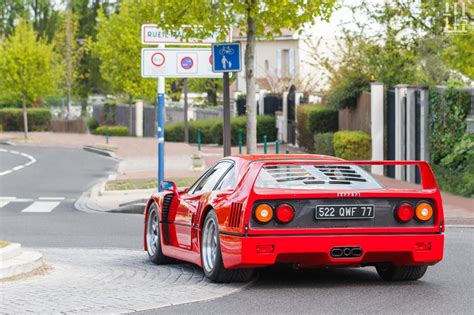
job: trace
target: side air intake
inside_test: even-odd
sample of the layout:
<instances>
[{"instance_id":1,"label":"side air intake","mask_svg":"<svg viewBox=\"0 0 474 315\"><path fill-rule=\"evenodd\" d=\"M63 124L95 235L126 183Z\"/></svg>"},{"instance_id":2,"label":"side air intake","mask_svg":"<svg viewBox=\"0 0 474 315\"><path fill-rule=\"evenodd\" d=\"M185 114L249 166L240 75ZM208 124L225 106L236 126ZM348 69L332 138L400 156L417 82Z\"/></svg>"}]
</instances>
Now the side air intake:
<instances>
[{"instance_id":1,"label":"side air intake","mask_svg":"<svg viewBox=\"0 0 474 315\"><path fill-rule=\"evenodd\" d=\"M241 218L242 208L243 207L242 203L234 203L236 202L232 203L231 208L229 219L229 223L228 226L231 227L239 227Z\"/></svg>"}]
</instances>

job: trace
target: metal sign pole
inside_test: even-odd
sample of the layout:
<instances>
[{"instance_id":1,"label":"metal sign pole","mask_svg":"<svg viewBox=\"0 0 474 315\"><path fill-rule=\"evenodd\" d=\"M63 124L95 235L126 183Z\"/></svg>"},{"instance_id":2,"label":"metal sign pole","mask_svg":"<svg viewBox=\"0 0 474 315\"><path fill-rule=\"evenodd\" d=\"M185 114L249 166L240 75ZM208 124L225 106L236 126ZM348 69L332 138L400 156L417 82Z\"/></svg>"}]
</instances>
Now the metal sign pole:
<instances>
[{"instance_id":1,"label":"metal sign pole","mask_svg":"<svg viewBox=\"0 0 474 315\"><path fill-rule=\"evenodd\" d=\"M229 88L230 90L229 77L229 72L224 72L223 77L223 83L224 87L223 96L224 103L223 114L223 137L224 153L224 157L231 155L231 124L230 119L231 121L230 108L230 93Z\"/></svg>"},{"instance_id":2,"label":"metal sign pole","mask_svg":"<svg viewBox=\"0 0 474 315\"><path fill-rule=\"evenodd\" d=\"M188 79L186 78L184 78L184 137L185 143L189 143L189 137L188 118Z\"/></svg>"},{"instance_id":3,"label":"metal sign pole","mask_svg":"<svg viewBox=\"0 0 474 315\"><path fill-rule=\"evenodd\" d=\"M158 77L157 90L158 97L157 100L157 129L158 151L158 175L157 179L158 191L162 192L161 183L164 179L164 139L165 133L164 129L165 121L165 77ZM157 46L160 48L164 47L164 45Z\"/></svg>"}]
</instances>

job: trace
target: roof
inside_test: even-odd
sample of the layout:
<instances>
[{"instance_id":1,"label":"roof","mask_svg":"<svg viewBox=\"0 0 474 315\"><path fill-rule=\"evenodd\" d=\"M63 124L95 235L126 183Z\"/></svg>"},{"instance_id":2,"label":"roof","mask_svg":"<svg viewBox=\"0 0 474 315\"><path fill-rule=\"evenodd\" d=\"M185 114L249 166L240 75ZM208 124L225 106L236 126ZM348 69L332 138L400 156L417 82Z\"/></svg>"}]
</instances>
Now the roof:
<instances>
[{"instance_id":1,"label":"roof","mask_svg":"<svg viewBox=\"0 0 474 315\"><path fill-rule=\"evenodd\" d=\"M306 160L310 159L317 160L322 160L322 159L326 160L343 161L342 159L335 157L325 155L309 154L255 154L251 155L247 154L240 155L235 155L231 158L236 158L248 161L267 160Z\"/></svg>"},{"instance_id":2,"label":"roof","mask_svg":"<svg viewBox=\"0 0 474 315\"><path fill-rule=\"evenodd\" d=\"M281 33L281 34L276 33L278 32L273 32L274 39L272 40L294 40L298 39L298 35L297 31L291 29L285 28L280 29ZM244 31L239 28L234 28L232 31L232 37L234 41L246 41L246 35L245 31ZM264 40L268 40L263 36L258 39L259 41ZM265 28L265 33L272 30L268 27Z\"/></svg>"}]
</instances>

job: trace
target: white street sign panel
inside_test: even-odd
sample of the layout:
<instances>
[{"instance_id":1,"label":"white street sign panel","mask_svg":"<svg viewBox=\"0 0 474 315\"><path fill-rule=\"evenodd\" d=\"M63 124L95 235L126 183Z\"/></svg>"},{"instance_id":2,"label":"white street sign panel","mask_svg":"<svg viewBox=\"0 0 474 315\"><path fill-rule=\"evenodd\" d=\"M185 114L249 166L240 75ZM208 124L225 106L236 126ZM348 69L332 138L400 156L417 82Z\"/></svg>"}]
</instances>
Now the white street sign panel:
<instances>
[{"instance_id":1,"label":"white street sign panel","mask_svg":"<svg viewBox=\"0 0 474 315\"><path fill-rule=\"evenodd\" d=\"M144 24L141 29L141 33L142 43L148 45L166 44L181 45L191 44L196 45L209 45L217 41L217 36L208 37L203 39L198 39L192 38L184 40L182 37L184 26L179 30L175 36L169 33L164 31L162 28L158 28L156 24Z\"/></svg>"},{"instance_id":2,"label":"white street sign panel","mask_svg":"<svg viewBox=\"0 0 474 315\"><path fill-rule=\"evenodd\" d=\"M155 78L159 77L170 78L222 78L222 73L216 73L212 71L212 55L210 48L185 48L181 49L175 48L143 48L141 55L141 71L142 77L149 78Z\"/></svg>"}]
</instances>

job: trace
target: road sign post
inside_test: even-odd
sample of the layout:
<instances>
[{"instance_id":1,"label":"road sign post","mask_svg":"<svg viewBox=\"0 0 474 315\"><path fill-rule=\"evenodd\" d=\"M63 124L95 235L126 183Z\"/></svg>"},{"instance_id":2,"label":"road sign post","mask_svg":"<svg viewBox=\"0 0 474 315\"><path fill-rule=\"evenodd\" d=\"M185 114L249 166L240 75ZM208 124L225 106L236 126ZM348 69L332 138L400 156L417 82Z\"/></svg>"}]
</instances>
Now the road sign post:
<instances>
[{"instance_id":1,"label":"road sign post","mask_svg":"<svg viewBox=\"0 0 474 315\"><path fill-rule=\"evenodd\" d=\"M185 143L189 143L189 136L188 117L188 79L186 78L185 77L183 85L184 84L183 88L184 92L184 137Z\"/></svg>"},{"instance_id":2,"label":"road sign post","mask_svg":"<svg viewBox=\"0 0 474 315\"><path fill-rule=\"evenodd\" d=\"M224 103L223 116L223 134L224 156L228 156L231 155L231 129L230 98L230 87L229 72L237 72L241 71L241 56L240 43L217 43L212 45L212 71L218 73L224 72L224 82L223 99Z\"/></svg>"},{"instance_id":3,"label":"road sign post","mask_svg":"<svg viewBox=\"0 0 474 315\"><path fill-rule=\"evenodd\" d=\"M212 51L208 48L197 48L169 49L165 48L165 44L180 45L208 45L215 42L217 37L216 34L204 39L198 39L194 38L186 39L185 29L192 26L184 26L176 32L169 32L162 29L153 24L142 25L141 34L142 43L148 45L154 45L158 44L158 48L143 48L141 54L141 67L142 77L147 78L158 78L157 87L157 122L156 135L158 139L158 190L161 191L161 183L164 178L164 149L165 99L165 78L185 78L185 88L187 93L187 83L187 78L193 77L198 78L217 78L222 77L222 74L212 72ZM187 94L185 92L185 112L184 117L187 124ZM189 141L189 135L186 127L185 138ZM231 38L231 32L228 37Z\"/></svg>"}]
</instances>

